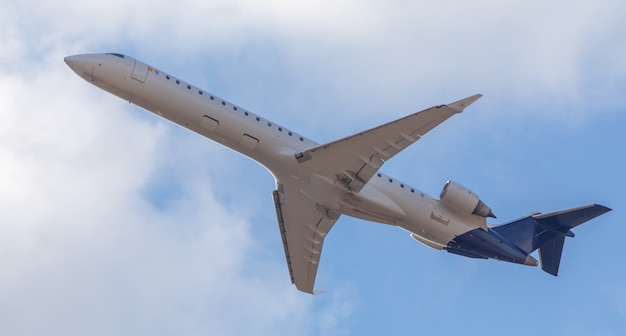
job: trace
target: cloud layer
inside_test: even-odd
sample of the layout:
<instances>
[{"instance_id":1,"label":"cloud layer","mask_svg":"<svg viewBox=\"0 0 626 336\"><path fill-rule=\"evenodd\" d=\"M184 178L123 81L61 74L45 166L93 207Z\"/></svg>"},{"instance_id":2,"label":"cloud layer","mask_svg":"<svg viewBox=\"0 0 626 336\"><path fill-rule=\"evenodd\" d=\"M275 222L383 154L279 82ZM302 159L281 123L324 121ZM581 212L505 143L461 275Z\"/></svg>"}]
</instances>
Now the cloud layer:
<instances>
[{"instance_id":1,"label":"cloud layer","mask_svg":"<svg viewBox=\"0 0 626 336\"><path fill-rule=\"evenodd\" d=\"M2 129L0 133L1 189L0 193L1 283L2 334L180 334L294 333L294 327L306 324L305 318L311 303L310 298L299 295L288 283L282 262L254 257L267 247L256 244L250 234L250 221L214 199L211 181L190 169L180 173L187 177L170 183L180 183L180 200L171 200L166 209L155 208L142 193L165 162L161 157L171 137L163 125L138 119L134 108L102 95L67 70L59 57L38 59L40 69L32 76L2 75ZM187 155L182 157L184 165L193 166L195 160ZM29 71L28 62L15 70Z\"/></svg>"},{"instance_id":2,"label":"cloud layer","mask_svg":"<svg viewBox=\"0 0 626 336\"><path fill-rule=\"evenodd\" d=\"M620 1L503 3L491 1L464 2L358 1L178 1L135 1L79 2L18 1L0 8L0 152L0 335L81 334L346 334L350 318L366 310L359 302L364 294L350 279L333 281L334 275L320 271L321 283L336 283L325 297L312 299L290 286L269 195L273 184L266 171L216 145L163 122L87 84L70 71L62 61L65 55L87 52L116 51L131 54L306 134L319 134L319 140L330 140L431 105L448 102L480 91L489 96L474 132L503 119L548 120L562 126L625 106L622 93L626 71L626 28L621 15L626 8ZM423 140L433 167L412 167L430 187L434 168L446 164L446 140L434 134L438 146ZM343 245L333 245L335 254L367 233L338 227ZM362 285L393 291L403 280L385 272L390 285ZM362 280L377 271L359 269L352 277ZM445 299L462 296L461 286L446 285L454 290ZM617 296L614 306L623 316L623 295ZM507 162L491 169L508 172ZM346 263L365 256L357 253ZM507 106L517 107L497 116Z\"/></svg>"}]
</instances>

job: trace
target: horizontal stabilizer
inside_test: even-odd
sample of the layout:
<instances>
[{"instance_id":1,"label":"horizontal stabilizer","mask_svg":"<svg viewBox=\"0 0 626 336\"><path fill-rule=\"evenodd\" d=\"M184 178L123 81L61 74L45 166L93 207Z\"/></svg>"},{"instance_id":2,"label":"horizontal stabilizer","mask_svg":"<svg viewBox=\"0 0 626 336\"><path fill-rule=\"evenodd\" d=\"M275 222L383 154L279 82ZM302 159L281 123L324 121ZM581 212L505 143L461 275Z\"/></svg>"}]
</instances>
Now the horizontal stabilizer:
<instances>
[{"instance_id":1,"label":"horizontal stabilizer","mask_svg":"<svg viewBox=\"0 0 626 336\"><path fill-rule=\"evenodd\" d=\"M531 215L497 227L492 228L498 233L521 249L523 251L529 254L538 249L538 252L542 269L549 274L556 276L558 273L565 237L574 237L574 235L570 230L575 227L607 212L611 209L601 205L595 204L550 213Z\"/></svg>"},{"instance_id":2,"label":"horizontal stabilizer","mask_svg":"<svg viewBox=\"0 0 626 336\"><path fill-rule=\"evenodd\" d=\"M611 209L601 205L595 204L576 208L538 215L533 216L539 223L553 230L556 230L563 233L581 224L605 213L611 210Z\"/></svg>"},{"instance_id":3,"label":"horizontal stabilizer","mask_svg":"<svg viewBox=\"0 0 626 336\"><path fill-rule=\"evenodd\" d=\"M533 216L540 226L544 227L553 232L559 233L555 237L540 245L538 251L541 267L544 271L557 277L566 235L572 237L575 235L569 230L581 224L605 213L612 210L604 206L595 204L576 208L545 214L542 214Z\"/></svg>"}]
</instances>

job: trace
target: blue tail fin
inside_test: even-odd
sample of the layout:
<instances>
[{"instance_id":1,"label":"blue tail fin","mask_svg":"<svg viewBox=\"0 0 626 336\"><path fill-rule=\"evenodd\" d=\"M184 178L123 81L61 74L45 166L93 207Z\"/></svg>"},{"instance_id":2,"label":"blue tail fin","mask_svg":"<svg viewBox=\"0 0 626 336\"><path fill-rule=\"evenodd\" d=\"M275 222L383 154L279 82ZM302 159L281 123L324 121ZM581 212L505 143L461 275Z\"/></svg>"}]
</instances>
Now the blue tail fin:
<instances>
[{"instance_id":1,"label":"blue tail fin","mask_svg":"<svg viewBox=\"0 0 626 336\"><path fill-rule=\"evenodd\" d=\"M498 233L517 246L525 252L529 254L538 249L542 269L549 274L556 276L558 273L565 237L575 237L571 229L585 222L612 210L601 205L594 204L545 214L538 214L530 216L493 228Z\"/></svg>"}]
</instances>

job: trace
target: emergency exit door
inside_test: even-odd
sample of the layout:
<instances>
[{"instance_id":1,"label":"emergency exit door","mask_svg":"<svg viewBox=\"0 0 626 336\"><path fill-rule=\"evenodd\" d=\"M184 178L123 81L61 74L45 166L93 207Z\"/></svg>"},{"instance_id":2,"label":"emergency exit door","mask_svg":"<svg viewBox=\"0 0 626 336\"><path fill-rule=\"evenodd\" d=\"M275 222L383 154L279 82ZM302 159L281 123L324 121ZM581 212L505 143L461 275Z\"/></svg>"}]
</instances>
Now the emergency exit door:
<instances>
[{"instance_id":1,"label":"emergency exit door","mask_svg":"<svg viewBox=\"0 0 626 336\"><path fill-rule=\"evenodd\" d=\"M143 83L146 79L148 71L148 66L145 64L139 61L135 61L134 70L133 68L132 74L132 78L133 78Z\"/></svg>"}]
</instances>

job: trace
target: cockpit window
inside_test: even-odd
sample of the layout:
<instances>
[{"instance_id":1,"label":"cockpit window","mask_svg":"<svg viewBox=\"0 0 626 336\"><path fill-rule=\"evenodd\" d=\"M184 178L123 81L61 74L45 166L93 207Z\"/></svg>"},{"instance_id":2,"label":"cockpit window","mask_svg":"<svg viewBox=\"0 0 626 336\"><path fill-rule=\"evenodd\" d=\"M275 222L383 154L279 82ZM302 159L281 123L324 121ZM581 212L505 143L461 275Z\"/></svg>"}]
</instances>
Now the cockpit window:
<instances>
[{"instance_id":1,"label":"cockpit window","mask_svg":"<svg viewBox=\"0 0 626 336\"><path fill-rule=\"evenodd\" d=\"M107 53L107 55L111 55L124 59L125 57L124 55L117 53Z\"/></svg>"}]
</instances>

